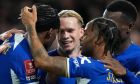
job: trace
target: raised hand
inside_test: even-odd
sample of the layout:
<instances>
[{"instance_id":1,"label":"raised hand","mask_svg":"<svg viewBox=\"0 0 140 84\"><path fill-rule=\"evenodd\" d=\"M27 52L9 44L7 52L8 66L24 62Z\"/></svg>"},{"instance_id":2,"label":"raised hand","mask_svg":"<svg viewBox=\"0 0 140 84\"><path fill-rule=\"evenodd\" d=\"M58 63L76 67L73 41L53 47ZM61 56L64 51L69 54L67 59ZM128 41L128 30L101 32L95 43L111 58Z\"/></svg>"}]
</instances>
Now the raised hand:
<instances>
[{"instance_id":1,"label":"raised hand","mask_svg":"<svg viewBox=\"0 0 140 84\"><path fill-rule=\"evenodd\" d=\"M21 8L21 12L20 16L22 17L20 17L22 21L22 22L25 26L27 29L31 27L33 28L35 28L35 26L37 19L37 12L35 4L34 6L33 4L32 8L25 6L22 10ZM32 27L32 26L33 26L34 27Z\"/></svg>"}]
</instances>

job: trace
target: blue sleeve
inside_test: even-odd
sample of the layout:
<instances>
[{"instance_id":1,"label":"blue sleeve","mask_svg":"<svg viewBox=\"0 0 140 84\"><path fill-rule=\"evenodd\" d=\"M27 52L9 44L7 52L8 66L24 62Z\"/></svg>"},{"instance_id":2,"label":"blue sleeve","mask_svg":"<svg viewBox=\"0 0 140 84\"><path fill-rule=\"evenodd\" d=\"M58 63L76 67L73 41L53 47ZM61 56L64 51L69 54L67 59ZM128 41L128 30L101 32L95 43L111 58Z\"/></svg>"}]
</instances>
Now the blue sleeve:
<instances>
[{"instance_id":1,"label":"blue sleeve","mask_svg":"<svg viewBox=\"0 0 140 84\"><path fill-rule=\"evenodd\" d=\"M83 77L88 78L89 76L90 75L86 72L89 71L89 73L91 69L89 69L90 67L89 66L91 65L89 65L91 62L88 58L84 57L86 58L82 57L84 58L68 58L67 61L67 67L68 77ZM94 72L93 70L92 72Z\"/></svg>"},{"instance_id":2,"label":"blue sleeve","mask_svg":"<svg viewBox=\"0 0 140 84\"><path fill-rule=\"evenodd\" d=\"M127 84L140 84L140 76L137 75L136 77L135 73L131 72L127 69L126 71L126 75L122 77L123 81Z\"/></svg>"}]
</instances>

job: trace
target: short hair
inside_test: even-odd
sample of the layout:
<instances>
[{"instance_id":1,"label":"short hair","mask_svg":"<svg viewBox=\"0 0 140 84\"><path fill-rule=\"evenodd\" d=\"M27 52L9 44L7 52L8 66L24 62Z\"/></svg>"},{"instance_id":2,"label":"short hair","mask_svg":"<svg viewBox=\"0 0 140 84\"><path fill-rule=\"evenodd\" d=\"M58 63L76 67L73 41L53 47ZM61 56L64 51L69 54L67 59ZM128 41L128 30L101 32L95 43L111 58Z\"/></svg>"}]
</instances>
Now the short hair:
<instances>
[{"instance_id":1,"label":"short hair","mask_svg":"<svg viewBox=\"0 0 140 84\"><path fill-rule=\"evenodd\" d=\"M113 1L109 4L108 4L106 8L108 10L106 11L115 12L121 12L126 16L124 17L128 17L126 18L130 20L128 21L134 21L135 22L137 18L137 9L136 8L131 2L123 0L117 0Z\"/></svg>"},{"instance_id":2,"label":"short hair","mask_svg":"<svg viewBox=\"0 0 140 84\"><path fill-rule=\"evenodd\" d=\"M37 3L38 4L35 4L37 8L37 17L36 28L37 32L41 32L50 30L50 28L56 29L60 27L60 19L59 19L57 10L53 8L49 5Z\"/></svg>"},{"instance_id":3,"label":"short hair","mask_svg":"<svg viewBox=\"0 0 140 84\"><path fill-rule=\"evenodd\" d=\"M83 18L82 18L80 14L73 10L63 10L59 12L58 15L60 18L63 17L75 17L79 22L82 27L84 24Z\"/></svg>"},{"instance_id":4,"label":"short hair","mask_svg":"<svg viewBox=\"0 0 140 84\"><path fill-rule=\"evenodd\" d=\"M120 31L117 27L116 23L112 20L101 17L97 18L96 18L90 21L89 24L90 26L91 24L91 28L95 28L92 30L96 32L93 33L96 34L97 38L96 42L94 43L98 44L98 41L102 36L105 43L104 53L107 54L107 51L111 51L109 52L116 54L118 50L120 45L121 45L121 38Z\"/></svg>"}]
</instances>

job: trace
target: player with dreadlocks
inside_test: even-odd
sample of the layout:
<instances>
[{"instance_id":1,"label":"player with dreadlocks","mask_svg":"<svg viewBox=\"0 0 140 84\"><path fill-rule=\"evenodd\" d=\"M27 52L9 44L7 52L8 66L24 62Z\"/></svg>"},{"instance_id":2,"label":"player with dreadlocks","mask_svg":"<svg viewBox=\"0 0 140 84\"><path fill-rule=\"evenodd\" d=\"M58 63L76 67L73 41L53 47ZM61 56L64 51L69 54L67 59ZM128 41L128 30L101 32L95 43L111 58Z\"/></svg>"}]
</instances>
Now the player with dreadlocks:
<instances>
[{"instance_id":1,"label":"player with dreadlocks","mask_svg":"<svg viewBox=\"0 0 140 84\"><path fill-rule=\"evenodd\" d=\"M36 67L40 68L46 71L57 74L58 75L70 77L81 77L90 79L90 80L89 84L107 84L109 83L114 84L112 83L119 84L123 84L123 81L113 75L112 71L104 67L102 63L96 60L91 57L80 57L70 58L57 56L53 57L48 55L47 51L46 51L41 43L38 38L35 27L36 20L33 18L36 18L37 14L36 6L33 6L32 9L34 11L30 12L28 11L29 7L24 7L24 10L21 12L22 16L22 20L27 30L29 38L30 46L30 47L32 51L33 57ZM104 56L105 55L104 50L105 43L104 39L106 39L104 34L104 32L107 28L109 30L105 32L112 33L114 34L110 34L112 39L111 40L115 42L114 39L116 39L115 36L120 36L118 35L113 35L116 34L120 34L115 23L109 20L102 18L98 18L94 20L93 20L87 24L87 31L89 31L88 34L89 35L87 39L84 43L91 41L90 45L94 48L93 52L97 51L95 54L94 52L92 56L100 55ZM101 35L102 36L98 35L100 30L101 31ZM100 23L105 26L99 26ZM97 40L98 36L101 38ZM115 49L113 48L111 49L113 50ZM117 31L118 33L115 32ZM108 37L107 33L106 34ZM110 48L108 48L109 49L110 51ZM98 43L98 47L97 45ZM98 33L95 33L96 32ZM98 50L99 49L101 50Z\"/></svg>"}]
</instances>

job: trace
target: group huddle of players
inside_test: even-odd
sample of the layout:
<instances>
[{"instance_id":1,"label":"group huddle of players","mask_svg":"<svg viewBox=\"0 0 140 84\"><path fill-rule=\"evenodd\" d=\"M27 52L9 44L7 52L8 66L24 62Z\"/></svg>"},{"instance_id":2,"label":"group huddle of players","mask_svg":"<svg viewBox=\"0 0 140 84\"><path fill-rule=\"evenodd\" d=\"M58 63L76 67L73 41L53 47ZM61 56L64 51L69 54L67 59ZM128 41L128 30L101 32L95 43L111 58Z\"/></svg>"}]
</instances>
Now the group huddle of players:
<instances>
[{"instance_id":1,"label":"group huddle of players","mask_svg":"<svg viewBox=\"0 0 140 84\"><path fill-rule=\"evenodd\" d=\"M0 49L0 64L1 68L0 73L0 82L3 84L140 84L140 71L140 47L132 41L130 37L131 33L131 29L134 28L137 17L137 10L135 6L130 2L123 0L116 0L108 4L104 12L102 17L95 18L90 21L86 24L85 28L83 28L84 22L82 18L78 13L73 10L63 10L57 14L57 10L48 5L42 4L34 4L31 8L26 6L22 9L19 18L22 22L26 29L27 33L25 33L22 30L12 29L0 35L1 42ZM49 49L53 46L53 50Z\"/></svg>"}]
</instances>

